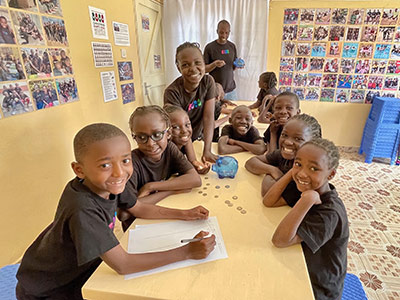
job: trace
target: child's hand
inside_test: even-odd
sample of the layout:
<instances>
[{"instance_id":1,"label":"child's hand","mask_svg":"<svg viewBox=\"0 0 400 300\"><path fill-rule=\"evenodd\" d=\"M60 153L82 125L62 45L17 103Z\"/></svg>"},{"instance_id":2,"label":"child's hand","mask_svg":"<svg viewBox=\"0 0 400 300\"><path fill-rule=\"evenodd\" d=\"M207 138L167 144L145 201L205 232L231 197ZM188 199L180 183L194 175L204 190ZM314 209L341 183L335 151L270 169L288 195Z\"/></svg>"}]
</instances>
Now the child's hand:
<instances>
[{"instance_id":1,"label":"child's hand","mask_svg":"<svg viewBox=\"0 0 400 300\"><path fill-rule=\"evenodd\" d=\"M221 99L221 104L222 102L225 106L225 104L231 106L236 106L238 105L233 102L229 100L223 99L222 101Z\"/></svg>"},{"instance_id":2,"label":"child's hand","mask_svg":"<svg viewBox=\"0 0 400 300\"><path fill-rule=\"evenodd\" d=\"M189 243L183 247L186 247L187 254L186 258L189 259L203 259L207 257L214 249L216 244L215 239L215 235L211 235L210 237L202 239L201 241L197 242L193 242ZM208 235L209 233L204 231L200 231L194 238L202 238Z\"/></svg>"},{"instance_id":3,"label":"child's hand","mask_svg":"<svg viewBox=\"0 0 400 300\"><path fill-rule=\"evenodd\" d=\"M214 63L216 67L220 68L224 66L226 65L224 64L226 64L224 60L215 60Z\"/></svg>"},{"instance_id":4,"label":"child's hand","mask_svg":"<svg viewBox=\"0 0 400 300\"><path fill-rule=\"evenodd\" d=\"M218 158L218 156L214 154L210 151L206 151L208 152L204 152L202 158L202 162L205 163L209 162L211 163L215 163Z\"/></svg>"},{"instance_id":5,"label":"child's hand","mask_svg":"<svg viewBox=\"0 0 400 300\"><path fill-rule=\"evenodd\" d=\"M198 174L207 174L209 172L211 165L209 162L202 163L202 162L195 160L197 161L193 161L192 164L196 170Z\"/></svg>"},{"instance_id":6,"label":"child's hand","mask_svg":"<svg viewBox=\"0 0 400 300\"><path fill-rule=\"evenodd\" d=\"M269 173L269 175L273 177L273 179L277 181L279 179L284 175L282 171L279 168L275 167L274 168L273 167Z\"/></svg>"},{"instance_id":7,"label":"child's hand","mask_svg":"<svg viewBox=\"0 0 400 300\"><path fill-rule=\"evenodd\" d=\"M150 195L154 190L151 185L152 185L152 182L148 182L150 183L147 183L143 186L142 187L139 191L138 194L138 198L144 197Z\"/></svg>"},{"instance_id":8,"label":"child's hand","mask_svg":"<svg viewBox=\"0 0 400 300\"><path fill-rule=\"evenodd\" d=\"M304 191L301 196L301 199L304 199L305 201L309 201L314 205L318 205L322 203L320 197L319 193L313 190L306 190L308 191Z\"/></svg>"},{"instance_id":9,"label":"child's hand","mask_svg":"<svg viewBox=\"0 0 400 300\"><path fill-rule=\"evenodd\" d=\"M236 144L236 140L229 138L227 142L227 144L231 145L235 145Z\"/></svg>"},{"instance_id":10,"label":"child's hand","mask_svg":"<svg viewBox=\"0 0 400 300\"><path fill-rule=\"evenodd\" d=\"M209 211L205 208L202 206L198 206L191 209L185 210L184 209L184 213L183 220L200 220L207 219L209 215Z\"/></svg>"},{"instance_id":11,"label":"child's hand","mask_svg":"<svg viewBox=\"0 0 400 300\"><path fill-rule=\"evenodd\" d=\"M270 127L269 125L271 136L272 134L277 135L279 128L281 127L276 120L274 120L270 122Z\"/></svg>"}]
</instances>

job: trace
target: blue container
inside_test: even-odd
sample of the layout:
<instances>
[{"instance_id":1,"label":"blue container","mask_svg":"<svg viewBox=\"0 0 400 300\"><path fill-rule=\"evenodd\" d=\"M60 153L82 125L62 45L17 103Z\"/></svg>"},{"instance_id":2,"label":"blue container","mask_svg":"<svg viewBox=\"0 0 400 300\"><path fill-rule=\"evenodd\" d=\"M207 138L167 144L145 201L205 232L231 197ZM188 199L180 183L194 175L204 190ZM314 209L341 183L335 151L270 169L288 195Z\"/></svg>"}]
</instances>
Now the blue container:
<instances>
[{"instance_id":1,"label":"blue container","mask_svg":"<svg viewBox=\"0 0 400 300\"><path fill-rule=\"evenodd\" d=\"M371 163L373 158L376 157L391 158L390 164L392 165L396 162L396 157L400 141L400 99L395 98L375 97L368 117L365 126L359 152L360 154L365 153L366 155L365 163Z\"/></svg>"},{"instance_id":2,"label":"blue container","mask_svg":"<svg viewBox=\"0 0 400 300\"><path fill-rule=\"evenodd\" d=\"M237 172L238 168L238 162L234 157L230 156L222 156L224 157L219 157L216 161L216 163L212 165L212 171L216 172L218 175L219 179L226 178L234 178Z\"/></svg>"}]
</instances>

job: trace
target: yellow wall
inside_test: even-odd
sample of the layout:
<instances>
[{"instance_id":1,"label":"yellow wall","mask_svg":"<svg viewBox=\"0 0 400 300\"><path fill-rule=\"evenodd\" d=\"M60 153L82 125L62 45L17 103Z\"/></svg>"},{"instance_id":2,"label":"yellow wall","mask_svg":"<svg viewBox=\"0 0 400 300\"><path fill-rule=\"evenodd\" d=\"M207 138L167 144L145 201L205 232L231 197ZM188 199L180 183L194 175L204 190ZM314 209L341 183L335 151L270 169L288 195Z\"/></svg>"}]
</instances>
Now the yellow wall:
<instances>
[{"instance_id":1,"label":"yellow wall","mask_svg":"<svg viewBox=\"0 0 400 300\"><path fill-rule=\"evenodd\" d=\"M135 19L133 1L127 0L61 0L64 21L66 25L70 51L80 100L76 102L7 118L0 120L0 160L1 204L0 217L2 226L0 232L0 266L16 261L33 240L52 220L61 193L66 183L74 176L69 164L73 159L72 140L76 132L85 125L94 122L108 122L118 126L129 134L128 117L142 98L136 40ZM95 68L92 55L91 41L100 41L113 43L114 62L124 60L133 61L136 102L123 105L121 96L120 85L117 77L117 86L119 99L108 103L104 103L100 78L100 72L114 70L117 76L117 67L109 68ZM92 35L88 9L89 5L106 10L109 41L93 39ZM114 46L112 21L129 24L131 47ZM122 60L120 52L121 47L127 49L127 58Z\"/></svg>"},{"instance_id":2,"label":"yellow wall","mask_svg":"<svg viewBox=\"0 0 400 300\"><path fill-rule=\"evenodd\" d=\"M370 105L366 104L350 103L330 103L301 101L301 108L302 112L310 114L316 117L322 126L323 136L341 146L355 146L359 147L361 141L364 125L370 109ZM307 1L288 1L272 0L270 2L268 44L268 57L267 62L268 70L279 74L279 69L283 24L283 14L285 8L393 8L400 7L400 1L396 0L390 1L325 1L321 0Z\"/></svg>"}]
</instances>

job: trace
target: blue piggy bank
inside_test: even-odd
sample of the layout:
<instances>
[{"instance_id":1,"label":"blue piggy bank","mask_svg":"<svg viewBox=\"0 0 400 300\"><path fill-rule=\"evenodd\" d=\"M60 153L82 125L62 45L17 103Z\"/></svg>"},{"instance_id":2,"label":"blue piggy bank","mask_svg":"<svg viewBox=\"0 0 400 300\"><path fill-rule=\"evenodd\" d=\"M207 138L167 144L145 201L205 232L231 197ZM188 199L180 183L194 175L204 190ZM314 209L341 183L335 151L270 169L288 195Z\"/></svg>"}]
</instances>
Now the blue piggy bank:
<instances>
[{"instance_id":1,"label":"blue piggy bank","mask_svg":"<svg viewBox=\"0 0 400 300\"><path fill-rule=\"evenodd\" d=\"M216 172L218 175L219 179L226 178L234 178L237 172L238 168L238 162L234 157L230 156L222 156L224 157L219 157L216 161L216 163L212 165L212 171Z\"/></svg>"},{"instance_id":2,"label":"blue piggy bank","mask_svg":"<svg viewBox=\"0 0 400 300\"><path fill-rule=\"evenodd\" d=\"M241 58L236 58L234 62L233 63L236 67L241 68L243 68L245 65L245 63L243 59Z\"/></svg>"}]
</instances>

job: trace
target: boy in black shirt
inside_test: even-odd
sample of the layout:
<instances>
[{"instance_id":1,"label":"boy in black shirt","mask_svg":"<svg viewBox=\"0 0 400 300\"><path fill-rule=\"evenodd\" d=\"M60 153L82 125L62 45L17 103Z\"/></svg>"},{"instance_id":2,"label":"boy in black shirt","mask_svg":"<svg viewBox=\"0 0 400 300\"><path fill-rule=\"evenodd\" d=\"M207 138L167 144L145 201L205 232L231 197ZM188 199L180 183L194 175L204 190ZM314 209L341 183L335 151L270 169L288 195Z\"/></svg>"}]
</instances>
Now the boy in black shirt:
<instances>
[{"instance_id":1,"label":"boy in black shirt","mask_svg":"<svg viewBox=\"0 0 400 300\"><path fill-rule=\"evenodd\" d=\"M17 276L18 282L16 290L17 299L82 299L81 289L83 285L103 260L119 274L127 274L154 268L174 262L190 258L196 259L205 258L215 247L215 237L213 236L196 243L190 243L182 247L163 252L140 254L128 254L120 245L113 232L116 219L116 209L120 202L118 194L123 192L126 184L132 173L131 151L129 140L121 130L111 124L91 124L79 131L74 140L74 149L76 162L71 163L77 177L68 183L61 197L54 220L39 236L28 249L24 255ZM206 219L209 211L202 207L186 210L169 209L153 205L136 202L128 211L138 217L152 218ZM197 236L202 237L208 233L200 232Z\"/></svg>"},{"instance_id":2,"label":"boy in black shirt","mask_svg":"<svg viewBox=\"0 0 400 300\"><path fill-rule=\"evenodd\" d=\"M223 127L218 143L218 154L227 154L248 151L258 155L265 152L266 147L257 129L253 125L253 117L249 108L244 105L242 105L235 107L229 119L230 124Z\"/></svg>"}]
</instances>

